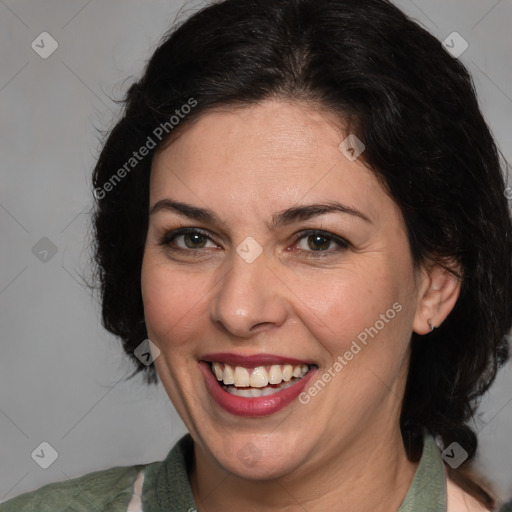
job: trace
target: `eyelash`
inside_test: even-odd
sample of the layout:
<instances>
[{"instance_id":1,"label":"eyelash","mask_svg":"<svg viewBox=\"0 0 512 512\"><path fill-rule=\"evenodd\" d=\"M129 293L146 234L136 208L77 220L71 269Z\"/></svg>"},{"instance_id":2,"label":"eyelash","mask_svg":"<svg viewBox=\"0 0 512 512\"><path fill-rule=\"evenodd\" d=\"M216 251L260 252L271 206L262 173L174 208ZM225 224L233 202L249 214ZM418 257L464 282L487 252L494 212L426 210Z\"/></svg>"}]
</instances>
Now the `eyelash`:
<instances>
[{"instance_id":1,"label":"eyelash","mask_svg":"<svg viewBox=\"0 0 512 512\"><path fill-rule=\"evenodd\" d=\"M300 253L307 253L306 257L317 258L327 257L344 250L350 248L350 243L344 239L326 231L309 229L299 233L295 236L294 245L303 239L307 239L309 236L316 235L333 242L339 246L334 251L330 249L326 250L316 251L311 250L297 249ZM198 252L205 248L191 249L185 249L171 244L177 237L188 234L198 234L215 243L206 232L197 228L180 228L165 233L161 240L160 245L165 247L172 252L184 253Z\"/></svg>"}]
</instances>

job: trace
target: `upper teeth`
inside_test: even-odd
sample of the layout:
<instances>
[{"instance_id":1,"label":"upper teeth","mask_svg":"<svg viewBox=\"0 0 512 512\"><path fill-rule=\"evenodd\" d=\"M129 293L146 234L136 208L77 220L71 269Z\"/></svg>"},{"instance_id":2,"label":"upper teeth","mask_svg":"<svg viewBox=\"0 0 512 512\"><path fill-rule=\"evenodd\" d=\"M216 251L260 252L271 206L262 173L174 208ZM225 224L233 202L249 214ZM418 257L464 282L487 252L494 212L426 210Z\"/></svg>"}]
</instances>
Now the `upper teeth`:
<instances>
[{"instance_id":1,"label":"upper teeth","mask_svg":"<svg viewBox=\"0 0 512 512\"><path fill-rule=\"evenodd\" d=\"M260 366L253 368L249 368L238 366L234 367L224 363L212 362L212 368L214 373L219 381L223 381L224 385L230 385L234 384L237 387L252 387L259 388L267 386L269 384L279 384L283 381L289 381L294 377L298 378L303 376L309 371L309 366L305 364L301 365L273 365L269 367Z\"/></svg>"}]
</instances>

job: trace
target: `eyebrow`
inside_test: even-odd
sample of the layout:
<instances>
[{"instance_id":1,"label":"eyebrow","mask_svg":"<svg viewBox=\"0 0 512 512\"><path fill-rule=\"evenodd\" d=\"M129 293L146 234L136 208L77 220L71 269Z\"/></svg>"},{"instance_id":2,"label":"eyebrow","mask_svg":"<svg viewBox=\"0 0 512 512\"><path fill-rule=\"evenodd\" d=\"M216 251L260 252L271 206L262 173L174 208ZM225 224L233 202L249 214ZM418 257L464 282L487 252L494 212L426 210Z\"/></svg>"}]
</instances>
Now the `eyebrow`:
<instances>
[{"instance_id":1,"label":"eyebrow","mask_svg":"<svg viewBox=\"0 0 512 512\"><path fill-rule=\"evenodd\" d=\"M335 201L331 201L326 203L306 205L288 208L273 215L271 222L266 226L271 230L282 225L286 225L298 221L304 221L317 216L328 213L342 213L351 215L359 218L368 223L373 224L370 218L355 208L345 205ZM215 226L220 226L226 224L212 210L169 199L158 200L150 209L149 214L151 216L160 211L169 211L199 221L211 224Z\"/></svg>"}]
</instances>

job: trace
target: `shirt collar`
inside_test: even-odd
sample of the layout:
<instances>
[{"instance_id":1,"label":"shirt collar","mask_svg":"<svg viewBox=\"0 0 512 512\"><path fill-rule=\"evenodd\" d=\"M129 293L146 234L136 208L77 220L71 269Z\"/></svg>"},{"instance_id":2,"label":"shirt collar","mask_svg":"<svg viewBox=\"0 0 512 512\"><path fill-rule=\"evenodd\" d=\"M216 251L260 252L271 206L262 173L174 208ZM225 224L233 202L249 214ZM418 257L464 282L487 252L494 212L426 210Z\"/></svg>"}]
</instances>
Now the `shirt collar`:
<instances>
[{"instance_id":1,"label":"shirt collar","mask_svg":"<svg viewBox=\"0 0 512 512\"><path fill-rule=\"evenodd\" d=\"M194 444L191 436L188 432L177 442L165 460L151 464L146 467L143 492L142 494L143 510L149 512L193 512L197 510L188 476L189 470L193 462ZM446 512L447 506L446 477L439 449L432 435L425 431L422 455L411 484L405 498L397 512Z\"/></svg>"},{"instance_id":2,"label":"shirt collar","mask_svg":"<svg viewBox=\"0 0 512 512\"><path fill-rule=\"evenodd\" d=\"M422 455L411 484L404 500L397 512L414 512L420 510L423 512L447 512L447 501L446 478L444 467L439 448L431 434L425 431Z\"/></svg>"}]
</instances>

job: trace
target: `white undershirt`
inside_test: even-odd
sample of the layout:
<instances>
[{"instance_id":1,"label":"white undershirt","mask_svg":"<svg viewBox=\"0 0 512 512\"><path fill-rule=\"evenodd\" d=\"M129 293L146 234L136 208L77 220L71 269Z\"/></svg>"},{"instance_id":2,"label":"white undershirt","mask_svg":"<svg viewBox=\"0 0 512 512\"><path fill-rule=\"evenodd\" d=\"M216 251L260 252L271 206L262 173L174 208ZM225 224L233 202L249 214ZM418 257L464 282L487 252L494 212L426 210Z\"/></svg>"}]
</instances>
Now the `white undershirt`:
<instances>
[{"instance_id":1,"label":"white undershirt","mask_svg":"<svg viewBox=\"0 0 512 512\"><path fill-rule=\"evenodd\" d=\"M137 476L134 482L133 490L133 494L128 507L127 512L142 512L142 506L141 497L143 485L144 477L144 472L140 471Z\"/></svg>"}]
</instances>

